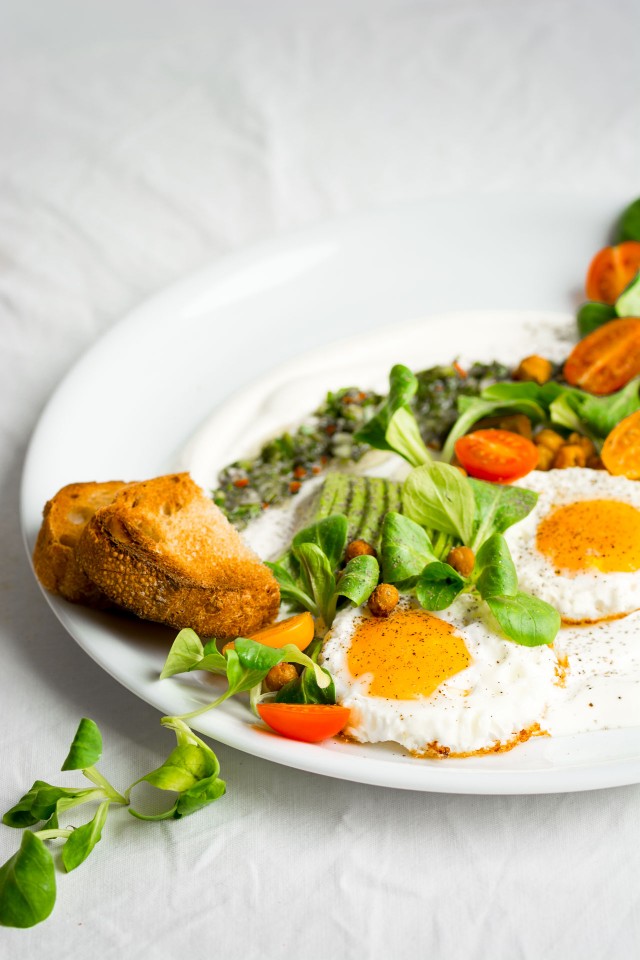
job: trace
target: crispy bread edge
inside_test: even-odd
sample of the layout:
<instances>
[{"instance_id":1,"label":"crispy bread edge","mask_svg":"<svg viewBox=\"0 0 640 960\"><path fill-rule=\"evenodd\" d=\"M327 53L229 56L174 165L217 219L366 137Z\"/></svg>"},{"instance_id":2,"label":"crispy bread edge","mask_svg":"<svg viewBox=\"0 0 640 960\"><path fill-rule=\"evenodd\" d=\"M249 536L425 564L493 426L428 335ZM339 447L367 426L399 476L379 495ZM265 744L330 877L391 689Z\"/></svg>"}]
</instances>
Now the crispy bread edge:
<instances>
[{"instance_id":1,"label":"crispy bread edge","mask_svg":"<svg viewBox=\"0 0 640 960\"><path fill-rule=\"evenodd\" d=\"M126 485L121 481L111 481L104 483L90 482L69 484L62 488L44 505L42 522L37 538L32 558L35 573L39 581L45 589L70 601L100 608L111 606L111 602L89 578L77 559L76 550L82 531L97 506L107 504ZM84 522L69 518L75 512L86 516Z\"/></svg>"},{"instance_id":2,"label":"crispy bread edge","mask_svg":"<svg viewBox=\"0 0 640 960\"><path fill-rule=\"evenodd\" d=\"M85 528L79 542L77 554L84 571L113 602L126 608L141 618L164 623L178 629L188 626L205 636L226 638L254 632L276 616L280 599L278 585L271 572L242 541L237 532L198 486L184 473L131 485L108 506L97 511ZM179 491L178 496L205 498L213 527L220 525L220 535L233 544L237 556L225 558L214 566L214 579L208 574L205 579L196 566L192 575L185 575L184 566L176 564L171 555L163 554L158 537L145 537L144 526L134 522L138 509L141 517L148 517L151 507L163 510L173 490Z\"/></svg>"}]
</instances>

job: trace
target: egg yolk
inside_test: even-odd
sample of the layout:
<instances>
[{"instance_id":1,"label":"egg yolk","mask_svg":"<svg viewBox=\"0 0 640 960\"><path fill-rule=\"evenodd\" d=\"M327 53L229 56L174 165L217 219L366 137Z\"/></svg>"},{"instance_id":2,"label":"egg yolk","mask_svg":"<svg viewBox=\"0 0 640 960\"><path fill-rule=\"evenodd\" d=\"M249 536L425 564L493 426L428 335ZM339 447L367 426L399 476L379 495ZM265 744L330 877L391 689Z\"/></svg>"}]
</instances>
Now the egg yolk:
<instances>
[{"instance_id":1,"label":"egg yolk","mask_svg":"<svg viewBox=\"0 0 640 960\"><path fill-rule=\"evenodd\" d=\"M401 700L407 700L430 695L446 680L463 670L471 663L471 657L463 640L450 624L423 610L400 609L387 618L372 618L364 620L356 628L348 654L348 664L351 674L357 678L365 674L372 674L372 679L368 691L370 695Z\"/></svg>"},{"instance_id":2,"label":"egg yolk","mask_svg":"<svg viewBox=\"0 0 640 960\"><path fill-rule=\"evenodd\" d=\"M570 573L587 572L592 569L608 573L619 572L631 572L640 569L640 511L629 504L613 500L592 500L577 502L558 507L539 524L536 537L537 548L559 569Z\"/></svg>"}]
</instances>

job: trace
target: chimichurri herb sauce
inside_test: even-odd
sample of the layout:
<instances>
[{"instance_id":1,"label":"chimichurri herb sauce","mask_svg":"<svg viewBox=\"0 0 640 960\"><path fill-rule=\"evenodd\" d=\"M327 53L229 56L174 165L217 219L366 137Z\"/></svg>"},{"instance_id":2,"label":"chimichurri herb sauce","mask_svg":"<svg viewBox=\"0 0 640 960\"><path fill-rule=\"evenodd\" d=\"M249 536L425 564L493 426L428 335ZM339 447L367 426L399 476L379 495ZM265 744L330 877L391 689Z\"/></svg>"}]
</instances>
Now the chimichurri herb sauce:
<instances>
[{"instance_id":1,"label":"chimichurri herb sauce","mask_svg":"<svg viewBox=\"0 0 640 960\"><path fill-rule=\"evenodd\" d=\"M235 526L241 529L268 507L282 503L296 495L307 480L322 473L329 466L335 468L347 462L357 462L370 448L367 444L355 442L353 434L369 419L374 416L385 398L379 394L351 387L328 393L325 400L301 426L266 443L255 458L240 460L224 468L218 475L218 487L213 493L213 499ZM495 362L490 364L475 363L466 372L455 366L435 366L417 374L419 386L412 405L425 443L433 449L439 449L458 416L457 400L460 395L476 395L490 383L511 378L507 366Z\"/></svg>"}]
</instances>

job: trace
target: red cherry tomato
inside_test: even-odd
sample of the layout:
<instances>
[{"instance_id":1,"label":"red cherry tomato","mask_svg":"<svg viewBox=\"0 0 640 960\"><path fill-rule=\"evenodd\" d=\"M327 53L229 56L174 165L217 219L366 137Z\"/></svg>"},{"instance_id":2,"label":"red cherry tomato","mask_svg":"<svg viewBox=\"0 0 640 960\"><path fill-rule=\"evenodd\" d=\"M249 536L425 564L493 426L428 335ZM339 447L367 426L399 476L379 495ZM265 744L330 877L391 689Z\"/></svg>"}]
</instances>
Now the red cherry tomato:
<instances>
[{"instance_id":1,"label":"red cherry tomato","mask_svg":"<svg viewBox=\"0 0 640 960\"><path fill-rule=\"evenodd\" d=\"M634 278L640 269L640 242L634 241L627 241L618 245L604 248L595 255L588 269L586 281L586 295L589 300L613 305L625 288Z\"/></svg>"},{"instance_id":2,"label":"red cherry tomato","mask_svg":"<svg viewBox=\"0 0 640 960\"><path fill-rule=\"evenodd\" d=\"M455 453L459 462L469 475L475 478L500 483L507 483L523 477L536 467L538 462L538 450L534 443L520 435L509 431L496 429L485 429L476 431L459 438L455 445Z\"/></svg>"},{"instance_id":3,"label":"red cherry tomato","mask_svg":"<svg viewBox=\"0 0 640 960\"><path fill-rule=\"evenodd\" d=\"M318 742L336 735L348 724L350 713L349 708L336 705L272 703L259 704L257 709L263 721L276 732L290 739L308 742Z\"/></svg>"}]
</instances>

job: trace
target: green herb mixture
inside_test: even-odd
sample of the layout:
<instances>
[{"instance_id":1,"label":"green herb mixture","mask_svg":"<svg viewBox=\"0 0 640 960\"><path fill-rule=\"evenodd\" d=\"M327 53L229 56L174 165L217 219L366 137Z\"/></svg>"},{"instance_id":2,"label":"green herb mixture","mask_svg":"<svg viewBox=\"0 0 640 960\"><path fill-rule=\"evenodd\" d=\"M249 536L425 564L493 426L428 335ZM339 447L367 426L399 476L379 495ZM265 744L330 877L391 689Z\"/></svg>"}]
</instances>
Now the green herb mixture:
<instances>
[{"instance_id":1,"label":"green herb mixture","mask_svg":"<svg viewBox=\"0 0 640 960\"><path fill-rule=\"evenodd\" d=\"M373 392L351 387L328 393L325 400L299 428L267 442L255 458L240 460L221 470L213 499L237 528L242 529L267 507L284 503L298 493L306 480L347 463L359 461L372 445L356 438L357 432L378 413L386 398ZM416 374L417 389L411 403L424 442L432 449L439 450L458 415L458 397L477 396L487 385L510 378L507 366L495 362L490 364L475 363L464 375L456 366L436 366Z\"/></svg>"}]
</instances>

